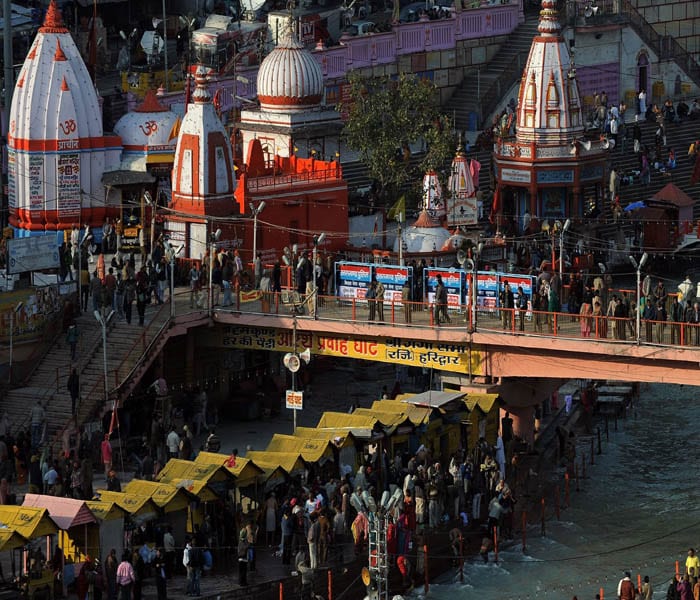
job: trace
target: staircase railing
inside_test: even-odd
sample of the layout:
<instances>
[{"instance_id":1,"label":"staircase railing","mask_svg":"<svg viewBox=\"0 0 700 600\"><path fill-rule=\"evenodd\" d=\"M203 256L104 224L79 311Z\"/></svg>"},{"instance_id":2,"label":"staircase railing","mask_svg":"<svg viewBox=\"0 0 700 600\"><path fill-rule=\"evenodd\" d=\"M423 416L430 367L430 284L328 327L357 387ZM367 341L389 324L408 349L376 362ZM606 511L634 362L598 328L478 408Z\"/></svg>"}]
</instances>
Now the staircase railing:
<instances>
[{"instance_id":1,"label":"staircase railing","mask_svg":"<svg viewBox=\"0 0 700 600\"><path fill-rule=\"evenodd\" d=\"M118 367L107 372L108 393L110 397L121 384L118 380L120 370L131 361L139 362L152 342L157 339L164 327L168 326L170 322L169 317L161 324L158 320L166 309L169 313L170 308L168 303L163 303L148 324L144 327L141 333L126 353L124 358ZM94 400L90 403L81 403L77 410L77 422L82 423L95 413L104 402L104 387L105 383L103 374L100 375L87 393L81 391L81 397ZM74 420L71 418L61 427L52 441L52 445L60 444L66 431L73 426ZM147 335L155 329L159 328L148 345L145 340ZM117 383L113 387L109 387L110 374L114 376ZM130 369L127 376L130 376Z\"/></svg>"},{"instance_id":2,"label":"staircase railing","mask_svg":"<svg viewBox=\"0 0 700 600\"><path fill-rule=\"evenodd\" d=\"M629 0L620 0L620 13L625 15L631 24L646 44L651 47L661 60L672 60L700 87L700 66L693 56L671 36L659 34L654 28L632 4Z\"/></svg>"},{"instance_id":3,"label":"staircase railing","mask_svg":"<svg viewBox=\"0 0 700 600\"><path fill-rule=\"evenodd\" d=\"M499 74L485 93L481 94L479 101L479 108L480 128L490 127L490 123L485 123L485 116L493 111L494 108L503 97L503 94L515 84L522 76L523 62L523 53L518 53L512 63Z\"/></svg>"},{"instance_id":4,"label":"staircase railing","mask_svg":"<svg viewBox=\"0 0 700 600\"><path fill-rule=\"evenodd\" d=\"M146 345L145 336L141 336L141 341L143 349L140 353L136 355L136 359L133 364L129 366L129 362L126 358L114 371L115 379L115 386L112 391L121 397L125 384L133 380L133 376L137 370L141 366L148 360L152 361L156 353L152 351L158 343L164 343L163 333L171 326L171 320L167 317ZM164 309L170 310L169 304L163 304L160 308L156 316L149 326L150 327L154 325ZM123 375L119 376L122 371L126 371ZM130 351L129 355L133 354Z\"/></svg>"}]
</instances>

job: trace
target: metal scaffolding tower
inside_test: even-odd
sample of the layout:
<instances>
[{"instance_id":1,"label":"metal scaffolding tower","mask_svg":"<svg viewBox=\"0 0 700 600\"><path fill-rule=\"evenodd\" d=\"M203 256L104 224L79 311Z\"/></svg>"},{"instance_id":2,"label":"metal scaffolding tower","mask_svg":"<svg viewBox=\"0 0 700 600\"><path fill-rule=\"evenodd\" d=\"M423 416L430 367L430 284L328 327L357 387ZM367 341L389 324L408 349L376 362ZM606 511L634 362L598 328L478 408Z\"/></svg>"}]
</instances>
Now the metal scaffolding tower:
<instances>
[{"instance_id":1,"label":"metal scaffolding tower","mask_svg":"<svg viewBox=\"0 0 700 600\"><path fill-rule=\"evenodd\" d=\"M389 565L388 561L387 542L388 515L386 511L380 508L377 512L370 512L368 516L369 518L369 537L368 541L370 582L368 588L368 594L369 600L388 600L388 573Z\"/></svg>"}]
</instances>

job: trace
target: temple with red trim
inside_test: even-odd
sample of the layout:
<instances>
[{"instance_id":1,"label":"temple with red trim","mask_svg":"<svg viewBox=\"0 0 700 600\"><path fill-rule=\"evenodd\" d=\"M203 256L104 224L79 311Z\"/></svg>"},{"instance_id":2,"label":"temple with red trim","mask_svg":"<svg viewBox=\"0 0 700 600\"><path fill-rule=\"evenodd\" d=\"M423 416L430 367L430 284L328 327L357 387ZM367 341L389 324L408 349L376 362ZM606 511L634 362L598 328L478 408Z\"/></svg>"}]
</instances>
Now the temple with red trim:
<instances>
[{"instance_id":1,"label":"temple with red trim","mask_svg":"<svg viewBox=\"0 0 700 600\"><path fill-rule=\"evenodd\" d=\"M70 229L73 224L97 226L103 222L109 211L102 182L103 173L118 167L122 148L120 137L103 134L102 112L97 93L85 64L68 30L64 25L56 3L52 0L45 18L18 76L11 105L7 140L9 221L18 237L43 234L52 231Z\"/></svg>"}]
</instances>

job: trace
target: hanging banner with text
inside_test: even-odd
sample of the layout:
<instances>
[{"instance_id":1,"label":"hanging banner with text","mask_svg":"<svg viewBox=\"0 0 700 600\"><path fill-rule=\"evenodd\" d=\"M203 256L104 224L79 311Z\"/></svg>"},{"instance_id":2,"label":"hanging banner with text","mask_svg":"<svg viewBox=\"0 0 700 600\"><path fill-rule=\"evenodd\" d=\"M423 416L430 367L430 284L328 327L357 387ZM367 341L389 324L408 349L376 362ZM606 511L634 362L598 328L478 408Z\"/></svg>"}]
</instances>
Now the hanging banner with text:
<instances>
[{"instance_id":1,"label":"hanging banner with text","mask_svg":"<svg viewBox=\"0 0 700 600\"><path fill-rule=\"evenodd\" d=\"M386 362L411 366L440 369L465 374L470 372L468 344L442 343L388 337L380 339L356 336L330 336L296 330L297 351L308 347L314 355L329 356ZM286 329L271 329L240 326L222 326L212 330L198 331L197 344L201 346L285 352L292 352L293 332ZM475 375L482 374L481 362L484 355L477 349L472 351L471 373Z\"/></svg>"}]
</instances>

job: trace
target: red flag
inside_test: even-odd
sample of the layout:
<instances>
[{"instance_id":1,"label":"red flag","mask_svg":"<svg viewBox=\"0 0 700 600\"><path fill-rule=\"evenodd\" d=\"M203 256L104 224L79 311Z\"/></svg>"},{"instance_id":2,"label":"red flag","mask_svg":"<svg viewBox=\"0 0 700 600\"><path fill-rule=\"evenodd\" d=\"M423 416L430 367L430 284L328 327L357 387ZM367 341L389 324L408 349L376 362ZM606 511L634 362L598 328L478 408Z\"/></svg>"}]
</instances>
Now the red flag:
<instances>
[{"instance_id":1,"label":"red flag","mask_svg":"<svg viewBox=\"0 0 700 600\"><path fill-rule=\"evenodd\" d=\"M119 425L118 414L117 409L116 402L115 400L113 407L112 415L110 421L109 434L110 438L115 429L119 429Z\"/></svg>"},{"instance_id":2,"label":"red flag","mask_svg":"<svg viewBox=\"0 0 700 600\"><path fill-rule=\"evenodd\" d=\"M493 223L495 222L497 215L500 210L500 198L499 189L500 188L496 187L493 198L491 213L489 217L490 222Z\"/></svg>"},{"instance_id":3,"label":"red flag","mask_svg":"<svg viewBox=\"0 0 700 600\"><path fill-rule=\"evenodd\" d=\"M690 181L690 185L694 185L700 182L700 153L698 153L695 163L692 175Z\"/></svg>"}]
</instances>

